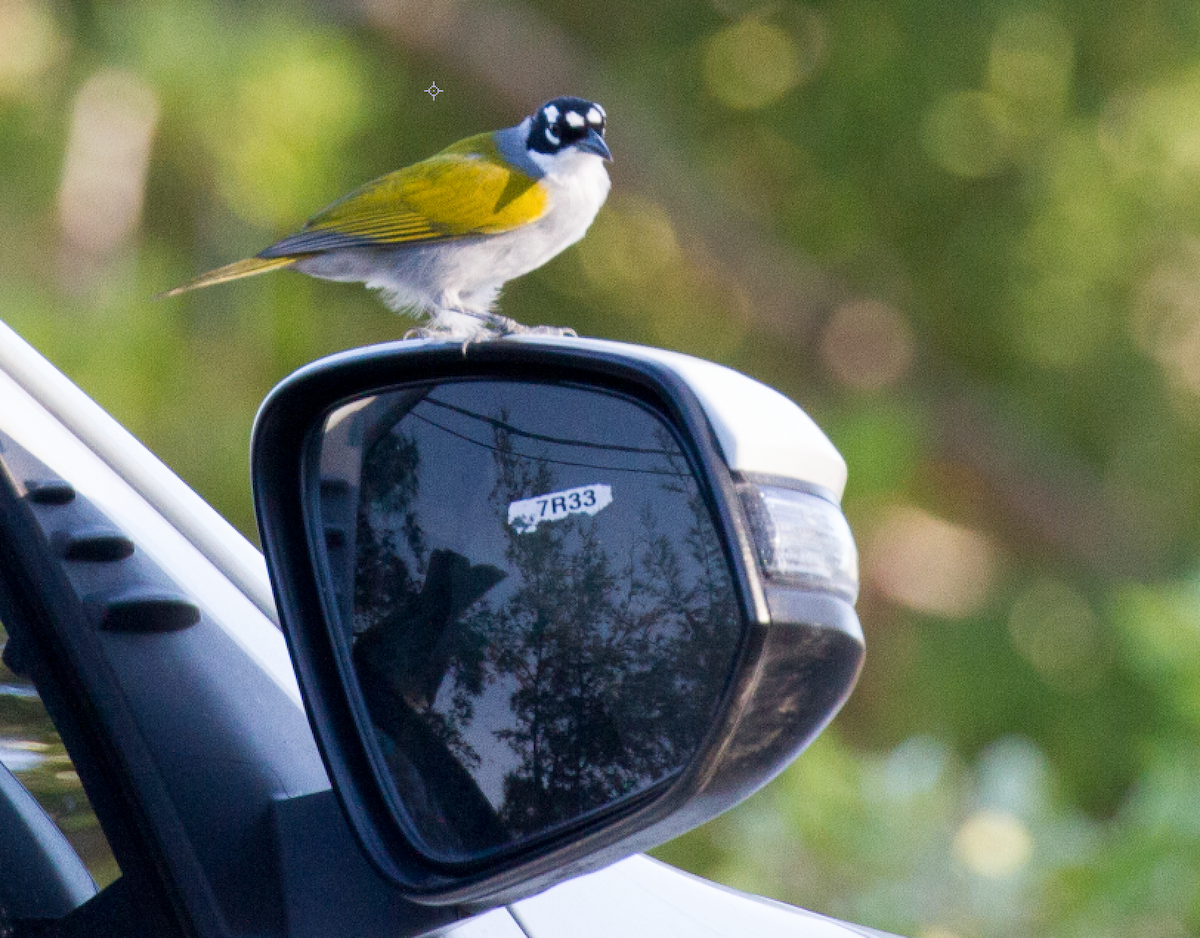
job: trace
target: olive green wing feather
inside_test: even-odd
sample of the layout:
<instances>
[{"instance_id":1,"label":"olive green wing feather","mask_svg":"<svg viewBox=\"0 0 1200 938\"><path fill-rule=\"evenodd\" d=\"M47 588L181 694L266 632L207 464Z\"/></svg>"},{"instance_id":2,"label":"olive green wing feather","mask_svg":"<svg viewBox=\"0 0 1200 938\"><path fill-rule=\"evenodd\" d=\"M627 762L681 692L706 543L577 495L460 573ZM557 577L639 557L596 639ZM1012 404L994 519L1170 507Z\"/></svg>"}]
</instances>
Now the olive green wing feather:
<instances>
[{"instance_id":1,"label":"olive green wing feather","mask_svg":"<svg viewBox=\"0 0 1200 938\"><path fill-rule=\"evenodd\" d=\"M293 256L345 248L426 243L508 231L540 218L548 208L547 192L532 178L503 164L496 151L492 133L471 137L421 162L379 178L335 202L308 221L300 232L281 240L257 255L262 258Z\"/></svg>"}]
</instances>

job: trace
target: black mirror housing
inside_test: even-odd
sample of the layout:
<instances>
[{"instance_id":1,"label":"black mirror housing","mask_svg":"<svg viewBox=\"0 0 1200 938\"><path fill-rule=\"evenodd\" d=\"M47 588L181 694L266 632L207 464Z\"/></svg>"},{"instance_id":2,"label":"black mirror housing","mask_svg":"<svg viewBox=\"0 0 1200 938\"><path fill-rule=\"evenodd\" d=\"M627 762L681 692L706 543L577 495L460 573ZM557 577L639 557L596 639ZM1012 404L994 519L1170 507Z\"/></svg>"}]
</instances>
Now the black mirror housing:
<instances>
[{"instance_id":1,"label":"black mirror housing","mask_svg":"<svg viewBox=\"0 0 1200 938\"><path fill-rule=\"evenodd\" d=\"M735 371L675 353L596 340L523 337L473 345L412 340L343 353L302 368L272 391L258 414L251 447L255 509L280 616L314 731L335 790L368 858L384 877L415 902L479 910L512 902L681 834L742 801L781 771L830 721L852 689L865 649L856 613L857 559L839 504L846 468L830 443L794 403Z\"/></svg>"}]
</instances>

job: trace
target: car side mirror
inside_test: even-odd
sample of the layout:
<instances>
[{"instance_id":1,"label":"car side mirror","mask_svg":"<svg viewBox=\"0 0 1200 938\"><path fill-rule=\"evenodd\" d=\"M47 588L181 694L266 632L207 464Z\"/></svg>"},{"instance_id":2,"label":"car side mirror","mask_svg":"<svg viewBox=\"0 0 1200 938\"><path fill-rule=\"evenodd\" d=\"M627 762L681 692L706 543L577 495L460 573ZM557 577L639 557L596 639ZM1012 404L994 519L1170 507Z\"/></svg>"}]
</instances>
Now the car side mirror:
<instances>
[{"instance_id":1,"label":"car side mirror","mask_svg":"<svg viewBox=\"0 0 1200 938\"><path fill-rule=\"evenodd\" d=\"M726 368L678 354L596 340L527 337L475 344L400 342L336 355L303 368L273 390L258 413L251 447L255 508L280 616L317 741L350 825L380 873L415 902L480 909L518 900L565 879L670 839L742 801L781 771L821 730L849 695L861 664L864 639L853 606L858 587L856 549L839 505L846 469L835 449L801 410L777 392Z\"/></svg>"}]
</instances>

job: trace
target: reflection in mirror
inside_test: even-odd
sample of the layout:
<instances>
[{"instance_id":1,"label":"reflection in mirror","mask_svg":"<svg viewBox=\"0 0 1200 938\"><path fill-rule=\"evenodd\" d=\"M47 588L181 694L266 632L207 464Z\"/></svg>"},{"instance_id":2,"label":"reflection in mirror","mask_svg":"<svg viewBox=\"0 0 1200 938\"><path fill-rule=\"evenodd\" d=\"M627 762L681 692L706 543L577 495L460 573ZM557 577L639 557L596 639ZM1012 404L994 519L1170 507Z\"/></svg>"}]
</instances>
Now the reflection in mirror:
<instances>
[{"instance_id":1,"label":"reflection in mirror","mask_svg":"<svg viewBox=\"0 0 1200 938\"><path fill-rule=\"evenodd\" d=\"M679 772L698 748L733 669L742 628L730 572L712 521L676 436L664 419L632 398L592 388L533 382L477 380L425 385L363 398L336 409L326 421L320 457L321 556L329 604L336 609L377 744L378 767L413 836L433 858L461 862L516 844L623 799L632 798Z\"/></svg>"}]
</instances>

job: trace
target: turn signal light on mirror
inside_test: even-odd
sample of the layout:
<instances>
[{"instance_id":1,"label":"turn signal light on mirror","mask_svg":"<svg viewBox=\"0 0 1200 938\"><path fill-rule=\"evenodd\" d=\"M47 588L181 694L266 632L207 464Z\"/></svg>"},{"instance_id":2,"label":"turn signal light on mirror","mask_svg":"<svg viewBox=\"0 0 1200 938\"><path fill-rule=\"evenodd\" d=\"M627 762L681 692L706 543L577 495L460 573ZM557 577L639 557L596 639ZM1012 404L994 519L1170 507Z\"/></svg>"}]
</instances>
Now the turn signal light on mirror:
<instances>
[{"instance_id":1,"label":"turn signal light on mirror","mask_svg":"<svg viewBox=\"0 0 1200 938\"><path fill-rule=\"evenodd\" d=\"M837 505L811 492L774 485L743 483L739 488L750 525L760 566L766 577L806 588L831 592L853 603L857 598L859 587L858 559L855 543L847 521Z\"/></svg>"}]
</instances>

